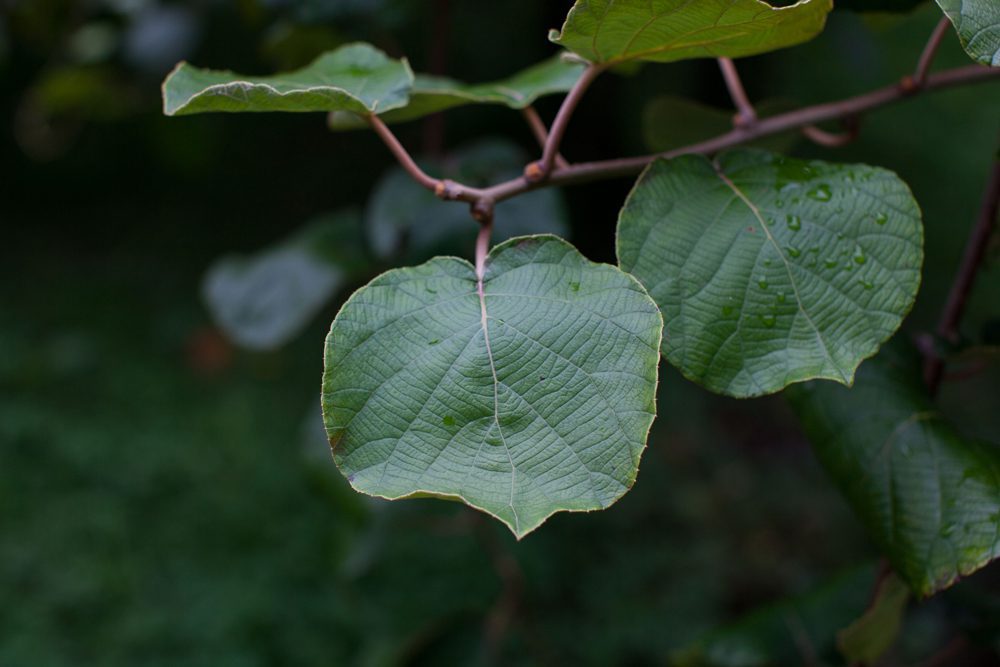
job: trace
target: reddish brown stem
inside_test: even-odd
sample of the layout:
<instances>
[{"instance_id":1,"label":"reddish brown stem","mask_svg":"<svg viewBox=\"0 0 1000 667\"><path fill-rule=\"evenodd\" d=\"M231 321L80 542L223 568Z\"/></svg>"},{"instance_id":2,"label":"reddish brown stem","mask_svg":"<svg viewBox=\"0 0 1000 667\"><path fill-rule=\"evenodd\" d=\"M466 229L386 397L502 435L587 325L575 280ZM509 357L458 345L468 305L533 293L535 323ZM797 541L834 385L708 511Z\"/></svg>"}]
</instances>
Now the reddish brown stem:
<instances>
[{"instance_id":1,"label":"reddish brown stem","mask_svg":"<svg viewBox=\"0 0 1000 667\"><path fill-rule=\"evenodd\" d=\"M567 129L570 120L577 106L585 93L595 79L604 70L603 66L596 64L590 64L584 71L564 99L550 129L549 134L544 146L542 157L535 170L529 170L533 180L544 180L552 171L560 145Z\"/></svg>"},{"instance_id":2,"label":"reddish brown stem","mask_svg":"<svg viewBox=\"0 0 1000 667\"><path fill-rule=\"evenodd\" d=\"M946 17L942 17L929 38L919 59L918 64L912 77L914 86L920 87L924 85L931 66L942 41L947 32L951 26L950 20Z\"/></svg>"},{"instance_id":3,"label":"reddish brown stem","mask_svg":"<svg viewBox=\"0 0 1000 667\"><path fill-rule=\"evenodd\" d=\"M980 267L985 256L988 243L994 230L1000 206L1000 155L994 161L991 173L985 189L978 218L968 238L960 266L951 288L937 328L938 336L950 342L956 342L958 337L958 328ZM924 365L925 381L929 391L933 395L937 393L942 377L944 364L939 354L932 354Z\"/></svg>"},{"instance_id":4,"label":"reddish brown stem","mask_svg":"<svg viewBox=\"0 0 1000 667\"><path fill-rule=\"evenodd\" d=\"M543 150L547 143L549 134L547 128L535 109L531 106L528 106L521 110L534 136ZM561 154L557 154L555 158L555 166L558 168L565 168L569 166L568 163Z\"/></svg>"},{"instance_id":5,"label":"reddish brown stem","mask_svg":"<svg viewBox=\"0 0 1000 667\"><path fill-rule=\"evenodd\" d=\"M833 148L841 147L850 143L858 138L860 130L860 124L855 118L853 123L848 119L844 119L847 120L848 129L844 132L838 133L829 132L814 125L809 125L802 128L802 134L815 143L824 147Z\"/></svg>"},{"instance_id":6,"label":"reddish brown stem","mask_svg":"<svg viewBox=\"0 0 1000 667\"><path fill-rule=\"evenodd\" d=\"M371 114L368 118L370 124L376 133L389 149L406 172L420 185L436 193L443 182L426 174L416 163L384 122L376 114Z\"/></svg>"},{"instance_id":7,"label":"reddish brown stem","mask_svg":"<svg viewBox=\"0 0 1000 667\"><path fill-rule=\"evenodd\" d=\"M718 63L731 98L738 112L733 123L738 127L751 126L757 119L757 114L746 93L740 77L731 58L718 58Z\"/></svg>"}]
</instances>

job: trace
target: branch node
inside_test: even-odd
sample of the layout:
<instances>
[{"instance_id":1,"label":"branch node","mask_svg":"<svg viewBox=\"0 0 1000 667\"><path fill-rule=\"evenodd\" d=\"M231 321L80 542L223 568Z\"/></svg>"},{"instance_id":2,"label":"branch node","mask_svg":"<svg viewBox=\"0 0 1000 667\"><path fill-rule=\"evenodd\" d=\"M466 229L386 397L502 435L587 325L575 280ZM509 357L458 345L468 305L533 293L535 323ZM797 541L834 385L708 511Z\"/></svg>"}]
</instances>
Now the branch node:
<instances>
[{"instance_id":1,"label":"branch node","mask_svg":"<svg viewBox=\"0 0 1000 667\"><path fill-rule=\"evenodd\" d=\"M453 201L459 199L462 188L458 183L449 179L441 179L435 186L434 192L437 197L446 201Z\"/></svg>"},{"instance_id":2,"label":"branch node","mask_svg":"<svg viewBox=\"0 0 1000 667\"><path fill-rule=\"evenodd\" d=\"M900 91L905 95L909 95L914 94L920 91L922 84L917 82L912 75L906 75L901 78L899 85Z\"/></svg>"},{"instance_id":3,"label":"branch node","mask_svg":"<svg viewBox=\"0 0 1000 667\"><path fill-rule=\"evenodd\" d=\"M544 167L541 161L535 161L527 165L524 170L524 178L530 183L540 183L547 175Z\"/></svg>"},{"instance_id":4,"label":"branch node","mask_svg":"<svg viewBox=\"0 0 1000 667\"><path fill-rule=\"evenodd\" d=\"M494 200L487 198L479 198L470 205L471 216L478 222L483 225L490 225L493 219L495 204Z\"/></svg>"}]
</instances>

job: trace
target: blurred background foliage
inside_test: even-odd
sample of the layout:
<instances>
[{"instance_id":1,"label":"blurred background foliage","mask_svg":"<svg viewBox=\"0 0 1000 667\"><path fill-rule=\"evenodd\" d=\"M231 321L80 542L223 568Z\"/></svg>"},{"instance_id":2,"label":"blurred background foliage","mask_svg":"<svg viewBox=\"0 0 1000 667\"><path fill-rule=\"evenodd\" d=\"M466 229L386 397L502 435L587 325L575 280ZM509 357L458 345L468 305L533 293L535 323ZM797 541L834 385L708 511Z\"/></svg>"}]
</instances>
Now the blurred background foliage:
<instances>
[{"instance_id":1,"label":"blurred background foliage","mask_svg":"<svg viewBox=\"0 0 1000 667\"><path fill-rule=\"evenodd\" d=\"M333 467L323 435L318 397L323 336L338 306L350 291L386 267L423 260L437 250L467 253L470 240L455 215L402 186L382 145L367 132L329 133L320 114L161 117L158 84L178 60L260 74L297 66L346 41L367 40L423 70L474 82L500 78L554 54L545 31L560 24L570 1L378 0L4 0L0 17L0 184L4 250L0 291L0 614L0 664L5 667L506 664L842 665L835 634L861 615L869 599L877 555L839 495L827 482L781 396L742 402L711 396L663 368L659 411L636 488L610 511L558 516L522 543L477 513L442 501L381 502L354 494ZM878 164L896 170L911 185L927 219L927 257L922 294L905 328L910 334L931 328L975 213L1000 126L1000 90L995 85L949 91L904 102L866 118L860 142L831 151L785 136L779 146L797 155ZM910 68L940 13L932 3L884 2L913 12L864 15L838 8L821 38L800 48L747 60L742 67L750 94L777 109L844 96L893 81ZM646 152L715 133L729 102L713 61L623 71L599 81L576 116L563 152L576 160ZM989 568L944 594L908 607L902 633L880 665L995 664L1000 650L1000 572ZM438 169L491 180L538 151L521 117L507 109L469 107L398 128L403 141ZM1000 432L996 356L998 271L995 245L963 327L970 348L941 398L947 413L984 437ZM561 230L594 260L613 261L616 214L631 184L623 179L536 196L535 202L511 204L510 225ZM224 335L225 316L209 316L214 298L230 306L236 326L282 322L284 305L298 297L310 306L301 331L266 330L248 339ZM316 281L295 248L339 267ZM940 67L968 62L951 36L940 55ZM289 275L323 286L323 296L305 295ZM273 290L265 303L239 304L248 291ZM552 118L558 99L538 103L543 117Z\"/></svg>"}]
</instances>

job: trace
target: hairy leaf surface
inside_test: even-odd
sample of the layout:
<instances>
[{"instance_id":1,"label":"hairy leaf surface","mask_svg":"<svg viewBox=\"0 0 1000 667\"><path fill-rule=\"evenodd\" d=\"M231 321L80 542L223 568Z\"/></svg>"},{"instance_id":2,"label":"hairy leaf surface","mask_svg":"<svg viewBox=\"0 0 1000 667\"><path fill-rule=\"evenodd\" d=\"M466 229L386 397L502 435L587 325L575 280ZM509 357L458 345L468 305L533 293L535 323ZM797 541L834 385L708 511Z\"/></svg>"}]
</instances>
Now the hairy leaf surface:
<instances>
[{"instance_id":1,"label":"hairy leaf surface","mask_svg":"<svg viewBox=\"0 0 1000 667\"><path fill-rule=\"evenodd\" d=\"M500 81L482 84L467 84L448 78L420 74L416 75L408 104L379 115L388 123L403 122L456 107L471 104L486 104L503 105L515 109L522 109L534 103L539 97L568 91L579 77L585 66L579 62L575 62L556 56ZM335 112L330 115L329 126L335 130L355 129L368 126L364 120L355 114L344 112Z\"/></svg>"},{"instance_id":2,"label":"hairy leaf surface","mask_svg":"<svg viewBox=\"0 0 1000 667\"><path fill-rule=\"evenodd\" d=\"M638 282L614 267L588 262L574 247L552 235L516 238L495 247L488 256L484 280L478 284L473 266L458 258L438 257L418 267L388 271L354 294L335 319L327 340L322 400L327 431L337 464L356 490L390 499L430 495L461 500L500 519L520 538L558 511L586 511L608 507L632 486L655 410L658 348L663 323L655 305Z\"/></svg>"},{"instance_id":3,"label":"hairy leaf surface","mask_svg":"<svg viewBox=\"0 0 1000 667\"><path fill-rule=\"evenodd\" d=\"M936 410L927 398L921 381L917 356L888 345L885 352L862 368L852 389L814 382L789 392L793 405L821 462L864 522L872 538L890 561L894 570L920 595L926 596L947 587L1000 555L1000 446L962 437Z\"/></svg>"},{"instance_id":4,"label":"hairy leaf surface","mask_svg":"<svg viewBox=\"0 0 1000 667\"><path fill-rule=\"evenodd\" d=\"M710 57L742 57L771 51L805 42L820 33L833 6L832 0L803 0L792 6L780 8L757 0L588 0L576 0L560 32L552 31L550 39L592 62L612 64L634 59L661 62Z\"/></svg>"},{"instance_id":5,"label":"hairy leaf surface","mask_svg":"<svg viewBox=\"0 0 1000 667\"><path fill-rule=\"evenodd\" d=\"M937 0L937 2L954 25L964 49L975 61L988 66L1000 67L1000 3L995 0Z\"/></svg>"},{"instance_id":6,"label":"hairy leaf surface","mask_svg":"<svg viewBox=\"0 0 1000 667\"><path fill-rule=\"evenodd\" d=\"M281 111L289 112L348 111L361 114L384 111L406 105L413 82L413 75L406 61L392 59L373 47L363 43L353 43L322 55L305 68L277 75L249 77L231 72L200 69L183 62L176 67L163 83L164 114L172 116L208 112L248 112Z\"/></svg>"},{"instance_id":7,"label":"hairy leaf surface","mask_svg":"<svg viewBox=\"0 0 1000 667\"><path fill-rule=\"evenodd\" d=\"M919 210L907 186L892 172L863 165L842 165L794 160L751 149L724 153L715 163L696 155L653 163L640 178L622 210L618 230L619 264L643 283L662 310L665 321L663 353L685 376L713 391L741 398L772 393L794 382L823 377L850 385L859 362L875 353L899 326L917 296L922 258L922 228Z\"/></svg>"}]
</instances>

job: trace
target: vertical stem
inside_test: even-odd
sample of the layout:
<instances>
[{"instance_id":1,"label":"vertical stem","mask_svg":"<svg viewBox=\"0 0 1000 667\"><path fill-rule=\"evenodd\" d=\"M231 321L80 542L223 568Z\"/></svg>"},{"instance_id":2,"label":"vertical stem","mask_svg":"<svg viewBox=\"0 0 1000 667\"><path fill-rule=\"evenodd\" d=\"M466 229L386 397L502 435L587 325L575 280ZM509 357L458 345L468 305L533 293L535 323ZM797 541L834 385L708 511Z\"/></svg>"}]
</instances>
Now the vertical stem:
<instances>
[{"instance_id":1,"label":"vertical stem","mask_svg":"<svg viewBox=\"0 0 1000 667\"><path fill-rule=\"evenodd\" d=\"M950 21L947 17L943 17L936 26L924 48L915 71L912 77L913 84L918 87L922 87L925 82L931 66L940 45L944 37L951 25Z\"/></svg>"},{"instance_id":2,"label":"vertical stem","mask_svg":"<svg viewBox=\"0 0 1000 667\"><path fill-rule=\"evenodd\" d=\"M532 133L543 150L548 140L548 130L534 107L529 105L522 110L523 115L530 128ZM560 168L566 168L568 164L561 154L557 154L555 158L555 165Z\"/></svg>"},{"instance_id":3,"label":"vertical stem","mask_svg":"<svg viewBox=\"0 0 1000 667\"><path fill-rule=\"evenodd\" d=\"M373 129L386 145L403 168L412 178L425 188L437 193L442 182L426 174L416 163L384 122L376 114L370 114L368 120Z\"/></svg>"},{"instance_id":4,"label":"vertical stem","mask_svg":"<svg viewBox=\"0 0 1000 667\"><path fill-rule=\"evenodd\" d=\"M955 341L958 336L958 326L964 313L967 302L982 262L1000 210L1000 154L994 160L992 170L983 197L978 220L970 233L959 269L951 288L937 328L937 335L949 341ZM943 360L937 355L933 355L925 364L925 381L931 394L935 394L940 384L943 372Z\"/></svg>"},{"instance_id":5,"label":"vertical stem","mask_svg":"<svg viewBox=\"0 0 1000 667\"><path fill-rule=\"evenodd\" d=\"M475 268L477 279L481 285L485 274L485 262L488 254L493 225L492 216L486 221L481 222L480 229L477 237L475 251Z\"/></svg>"},{"instance_id":6,"label":"vertical stem","mask_svg":"<svg viewBox=\"0 0 1000 667\"><path fill-rule=\"evenodd\" d=\"M754 123L757 119L757 115L746 93L739 75L732 60L727 57L718 58L718 62L731 98L737 110L737 126L744 126Z\"/></svg>"},{"instance_id":7,"label":"vertical stem","mask_svg":"<svg viewBox=\"0 0 1000 667\"><path fill-rule=\"evenodd\" d=\"M539 167L540 173L533 174L537 180L544 180L552 170L561 142L573 113L576 107L586 91L594 80L603 70L603 66L596 64L590 64L585 70L564 99L550 130L543 152Z\"/></svg>"}]
</instances>

